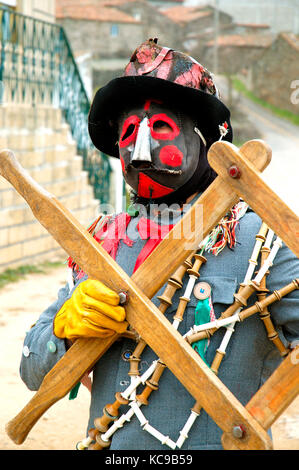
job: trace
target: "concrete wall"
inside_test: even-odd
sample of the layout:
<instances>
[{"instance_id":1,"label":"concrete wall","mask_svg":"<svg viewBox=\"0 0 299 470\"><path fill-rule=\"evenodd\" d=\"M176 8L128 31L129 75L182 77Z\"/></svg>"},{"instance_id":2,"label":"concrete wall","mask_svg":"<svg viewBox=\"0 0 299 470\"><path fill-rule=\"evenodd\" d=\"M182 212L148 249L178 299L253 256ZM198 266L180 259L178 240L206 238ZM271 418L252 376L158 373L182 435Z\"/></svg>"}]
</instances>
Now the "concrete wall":
<instances>
[{"instance_id":1,"label":"concrete wall","mask_svg":"<svg viewBox=\"0 0 299 470\"><path fill-rule=\"evenodd\" d=\"M21 164L39 184L59 199L75 216L86 228L98 213L98 202L93 199L93 188L89 185L87 172L82 171L82 158L77 155L76 143L72 140L68 126L62 122L60 110L46 107L35 108L27 106L6 105L0 107L0 150L9 148L13 151ZM52 261L58 258L66 259L67 255L35 218L27 204L11 185L4 178L0 176L0 271L22 265L38 263L45 260Z\"/></svg>"}]
</instances>

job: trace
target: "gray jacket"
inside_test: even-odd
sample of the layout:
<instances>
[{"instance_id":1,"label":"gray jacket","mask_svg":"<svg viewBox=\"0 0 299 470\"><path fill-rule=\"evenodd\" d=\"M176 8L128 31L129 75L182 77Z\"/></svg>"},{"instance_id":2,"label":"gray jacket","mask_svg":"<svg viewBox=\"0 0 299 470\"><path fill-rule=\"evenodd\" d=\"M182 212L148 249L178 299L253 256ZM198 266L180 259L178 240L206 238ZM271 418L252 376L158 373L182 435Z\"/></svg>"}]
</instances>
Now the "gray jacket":
<instances>
[{"instance_id":1,"label":"gray jacket","mask_svg":"<svg viewBox=\"0 0 299 470\"><path fill-rule=\"evenodd\" d=\"M245 405L282 360L276 348L269 340L263 324L257 313L243 322L235 325L235 330L219 370L219 377L237 398ZM212 299L216 318L235 300L233 296L244 279L255 242L255 237L261 225L261 220L254 212L247 212L240 222L237 232L237 244L233 251L227 247L216 257L206 252L207 263L202 266L200 281L206 281L212 287ZM37 390L46 374L65 353L65 341L54 336L52 325L55 314L71 294L68 285L59 291L58 298L40 317L36 323L26 335L24 343L25 349L21 360L20 373L29 390ZM149 405L141 408L149 423L165 435L176 441L194 405L194 399L170 371L166 369L159 383L159 390L152 393L149 399ZM111 347L94 367L89 423L87 429L92 428L94 419L102 414L102 410L105 404L114 402L114 394L118 391L124 391L131 381L128 375L129 365L127 357L134 349L137 343L128 339L122 339ZM270 311L277 330L284 343L296 342L299 338L299 291L294 291L282 300L271 305ZM115 433L110 449L145 450L169 449L141 428L137 417L133 415L132 420ZM193 426L182 448L187 450L196 449L214 450L222 449L221 440L222 431L203 410ZM267 286L270 291L280 288L299 276L299 261L284 244L276 257L267 279ZM145 242L138 237L131 248L121 241L117 253L116 261L128 274L132 274L136 259ZM182 335L194 324L194 311L198 301L193 295L179 329ZM207 360L210 365L225 331L222 327L211 338L207 352ZM176 292L172 305L167 311L166 316L171 323L179 301L188 281L188 275L185 275L183 289ZM142 355L141 368L142 374L157 356L147 347ZM128 227L130 233L136 233L136 227L139 217L132 219ZM257 300L253 295L248 302L249 307ZM125 406L121 406L121 414L129 409ZM156 295L152 302L159 305ZM164 288L156 294L161 295Z\"/></svg>"}]
</instances>

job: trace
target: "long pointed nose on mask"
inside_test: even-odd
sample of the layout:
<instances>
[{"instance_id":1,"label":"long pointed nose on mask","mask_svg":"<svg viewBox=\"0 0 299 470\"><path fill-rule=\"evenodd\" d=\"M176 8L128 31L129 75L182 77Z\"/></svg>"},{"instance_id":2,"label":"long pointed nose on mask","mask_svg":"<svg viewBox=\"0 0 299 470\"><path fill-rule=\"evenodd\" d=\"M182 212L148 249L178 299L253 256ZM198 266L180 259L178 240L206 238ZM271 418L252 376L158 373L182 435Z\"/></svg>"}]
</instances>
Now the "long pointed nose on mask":
<instances>
[{"instance_id":1,"label":"long pointed nose on mask","mask_svg":"<svg viewBox=\"0 0 299 470\"><path fill-rule=\"evenodd\" d=\"M147 162L149 166L152 161L151 154L151 134L150 132L149 121L146 116L140 123L138 132L136 142L131 158L131 162L133 166L137 167Z\"/></svg>"}]
</instances>

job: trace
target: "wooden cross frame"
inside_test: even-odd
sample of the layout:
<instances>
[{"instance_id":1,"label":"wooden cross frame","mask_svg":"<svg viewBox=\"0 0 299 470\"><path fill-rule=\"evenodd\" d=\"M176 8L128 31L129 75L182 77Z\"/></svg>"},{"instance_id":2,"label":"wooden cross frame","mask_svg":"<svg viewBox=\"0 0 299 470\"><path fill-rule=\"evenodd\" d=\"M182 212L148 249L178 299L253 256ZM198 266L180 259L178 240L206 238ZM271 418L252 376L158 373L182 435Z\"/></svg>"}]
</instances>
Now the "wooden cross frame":
<instances>
[{"instance_id":1,"label":"wooden cross frame","mask_svg":"<svg viewBox=\"0 0 299 470\"><path fill-rule=\"evenodd\" d=\"M150 300L187 256L195 251L201 241L237 201L242 197L298 257L299 251L297 239L299 232L299 221L296 216L261 179L260 174L271 160L271 150L263 141L255 140L246 143L240 149L226 142L217 142L211 147L208 157L211 165L219 175L170 233L130 278L55 197L39 186L20 165L11 151L5 150L0 153L0 174L7 179L26 200L35 216L64 249L91 278L99 279L114 290L128 292L128 301L126 306L127 320L201 405L223 431L223 445L225 449L272 449L272 442L266 431L297 395L299 390L298 360L294 363L289 355L270 378L245 407L235 397L174 328ZM16 444L21 444L37 421L48 408L65 396L119 336L114 335L107 339L78 339L62 358L45 377L38 391L20 413L7 424L6 429L9 436ZM202 206L203 230L199 233L195 232L197 209ZM246 431L241 439L234 437L232 430L237 425ZM229 170L234 165L238 167L237 178L231 178Z\"/></svg>"}]
</instances>

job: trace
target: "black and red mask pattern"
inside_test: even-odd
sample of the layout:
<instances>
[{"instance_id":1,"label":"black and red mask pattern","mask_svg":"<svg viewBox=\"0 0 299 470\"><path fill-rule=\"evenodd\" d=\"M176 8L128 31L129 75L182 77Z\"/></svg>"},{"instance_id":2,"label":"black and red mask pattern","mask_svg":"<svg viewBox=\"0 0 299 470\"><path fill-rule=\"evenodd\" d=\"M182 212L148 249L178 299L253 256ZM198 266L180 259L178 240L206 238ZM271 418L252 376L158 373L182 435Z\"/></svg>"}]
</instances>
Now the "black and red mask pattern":
<instances>
[{"instance_id":1,"label":"black and red mask pattern","mask_svg":"<svg viewBox=\"0 0 299 470\"><path fill-rule=\"evenodd\" d=\"M139 107L131 110L123 115L119 125L119 149L122 168L126 182L130 185L140 198L155 200L163 200L190 181L198 166L200 151L202 143L199 137L194 131L195 123L189 116L174 111L153 100L147 100Z\"/></svg>"}]
</instances>

